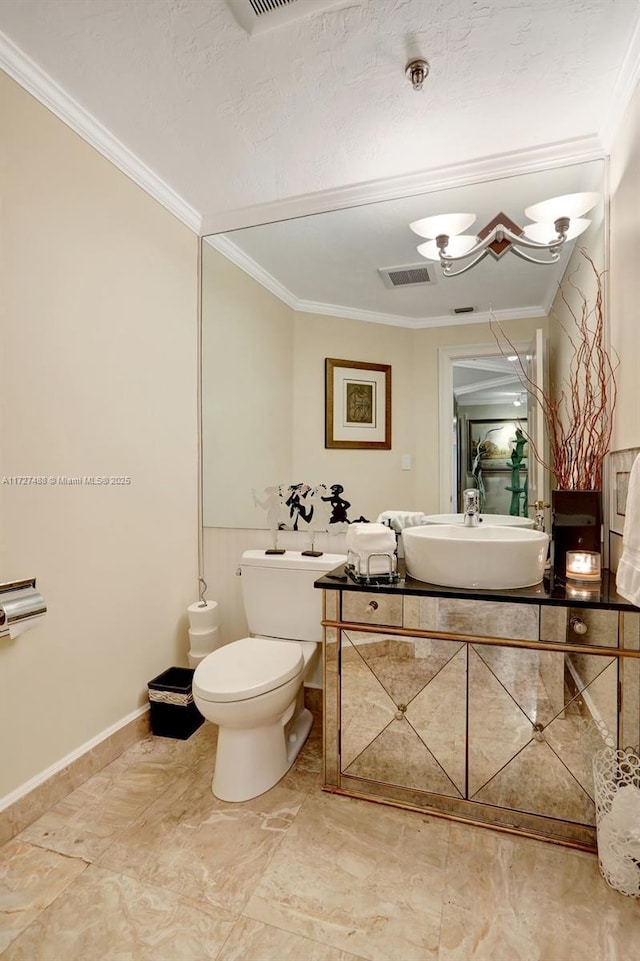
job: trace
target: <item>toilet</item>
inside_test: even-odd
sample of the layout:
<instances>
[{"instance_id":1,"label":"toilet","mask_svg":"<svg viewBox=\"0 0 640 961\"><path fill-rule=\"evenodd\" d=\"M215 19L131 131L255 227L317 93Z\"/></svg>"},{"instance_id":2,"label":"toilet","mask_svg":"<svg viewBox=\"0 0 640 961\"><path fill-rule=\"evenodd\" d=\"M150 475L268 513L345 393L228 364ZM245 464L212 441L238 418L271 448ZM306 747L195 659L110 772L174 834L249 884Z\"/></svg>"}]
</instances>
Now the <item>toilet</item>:
<instances>
[{"instance_id":1,"label":"toilet","mask_svg":"<svg viewBox=\"0 0 640 961\"><path fill-rule=\"evenodd\" d=\"M250 550L243 554L240 569L244 607L251 636L224 645L205 657L196 667L193 679L193 698L200 713L219 727L212 791L220 800L236 802L247 800L262 794L279 781L290 768L309 734L313 715L304 707L303 683L314 675L321 660L322 619L322 592L312 586L319 577L346 562L345 555L332 554L310 557L294 551L271 555L262 550Z\"/></svg>"}]
</instances>

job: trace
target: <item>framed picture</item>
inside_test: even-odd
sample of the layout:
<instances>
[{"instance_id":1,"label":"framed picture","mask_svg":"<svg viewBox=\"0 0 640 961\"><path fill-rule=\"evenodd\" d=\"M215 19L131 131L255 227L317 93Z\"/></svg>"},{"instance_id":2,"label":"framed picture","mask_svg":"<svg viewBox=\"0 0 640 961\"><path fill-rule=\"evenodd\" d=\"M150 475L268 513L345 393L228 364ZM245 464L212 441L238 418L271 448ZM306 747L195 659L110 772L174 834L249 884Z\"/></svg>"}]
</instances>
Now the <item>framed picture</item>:
<instances>
[{"instance_id":1,"label":"framed picture","mask_svg":"<svg viewBox=\"0 0 640 961\"><path fill-rule=\"evenodd\" d=\"M325 447L348 449L391 449L391 366L328 358L325 361Z\"/></svg>"},{"instance_id":2,"label":"framed picture","mask_svg":"<svg viewBox=\"0 0 640 961\"><path fill-rule=\"evenodd\" d=\"M523 428L526 433L527 418L510 420L502 419L490 419L468 420L468 471L472 473L476 464L476 459L479 455L478 465L482 470L501 471L511 470L511 455L515 445L517 427ZM525 443L521 465L522 469L528 469L528 443Z\"/></svg>"},{"instance_id":3,"label":"framed picture","mask_svg":"<svg viewBox=\"0 0 640 961\"><path fill-rule=\"evenodd\" d=\"M609 458L610 470L610 530L621 535L623 534L626 511L626 504L629 480L631 469L636 458L640 453L640 448L636 447L617 451L612 451Z\"/></svg>"}]
</instances>

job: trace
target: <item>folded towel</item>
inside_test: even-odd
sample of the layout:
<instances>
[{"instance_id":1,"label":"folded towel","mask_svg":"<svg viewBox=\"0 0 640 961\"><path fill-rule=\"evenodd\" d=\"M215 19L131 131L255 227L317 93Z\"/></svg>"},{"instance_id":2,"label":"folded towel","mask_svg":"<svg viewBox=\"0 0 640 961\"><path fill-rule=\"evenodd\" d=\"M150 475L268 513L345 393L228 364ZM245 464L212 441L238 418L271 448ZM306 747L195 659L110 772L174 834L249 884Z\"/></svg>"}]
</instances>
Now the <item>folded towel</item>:
<instances>
[{"instance_id":1,"label":"folded towel","mask_svg":"<svg viewBox=\"0 0 640 961\"><path fill-rule=\"evenodd\" d=\"M387 526L381 523L354 523L349 526L346 535L346 546L348 551L356 557L358 562L355 566L360 574L377 574L390 572L389 562L386 557L374 557L370 555L383 554L394 554L396 550L396 538L394 532Z\"/></svg>"},{"instance_id":2,"label":"folded towel","mask_svg":"<svg viewBox=\"0 0 640 961\"><path fill-rule=\"evenodd\" d=\"M400 534L405 527L422 526L426 523L425 519L426 515L421 512L414 512L390 510L380 514L377 519L377 523L384 523Z\"/></svg>"},{"instance_id":3,"label":"folded towel","mask_svg":"<svg viewBox=\"0 0 640 961\"><path fill-rule=\"evenodd\" d=\"M349 525L346 535L346 546L355 552L365 556L375 553L395 551L396 541L394 532L387 526L381 523L354 523Z\"/></svg>"},{"instance_id":4,"label":"folded towel","mask_svg":"<svg viewBox=\"0 0 640 961\"><path fill-rule=\"evenodd\" d=\"M626 505L625 521L623 533L623 547L622 556L617 569L616 584L618 593L635 605L640 607L640 454L634 462L630 475Z\"/></svg>"}]
</instances>

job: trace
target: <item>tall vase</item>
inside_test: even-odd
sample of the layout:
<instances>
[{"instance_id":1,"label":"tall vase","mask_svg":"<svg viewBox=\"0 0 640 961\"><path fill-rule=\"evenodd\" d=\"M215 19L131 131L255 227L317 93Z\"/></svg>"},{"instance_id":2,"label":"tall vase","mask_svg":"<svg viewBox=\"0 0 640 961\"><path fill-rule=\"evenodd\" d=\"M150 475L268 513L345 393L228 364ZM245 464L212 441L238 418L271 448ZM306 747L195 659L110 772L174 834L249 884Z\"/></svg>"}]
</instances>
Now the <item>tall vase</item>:
<instances>
[{"instance_id":1,"label":"tall vase","mask_svg":"<svg viewBox=\"0 0 640 961\"><path fill-rule=\"evenodd\" d=\"M566 551L580 550L601 552L602 524L602 495L600 490L553 490L552 495L552 518L553 566L555 577L564 578L566 569Z\"/></svg>"}]
</instances>

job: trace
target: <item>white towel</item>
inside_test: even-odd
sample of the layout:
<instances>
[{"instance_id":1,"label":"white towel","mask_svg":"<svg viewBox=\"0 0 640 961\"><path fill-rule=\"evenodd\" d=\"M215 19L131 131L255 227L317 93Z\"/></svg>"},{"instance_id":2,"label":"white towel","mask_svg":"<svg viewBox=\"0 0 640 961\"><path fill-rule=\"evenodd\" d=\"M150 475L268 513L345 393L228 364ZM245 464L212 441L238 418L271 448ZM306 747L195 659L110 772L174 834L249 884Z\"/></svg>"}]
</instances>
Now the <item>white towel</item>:
<instances>
[{"instance_id":1,"label":"white towel","mask_svg":"<svg viewBox=\"0 0 640 961\"><path fill-rule=\"evenodd\" d=\"M426 523L425 519L426 515L421 512L414 512L389 510L380 514L377 519L377 523L383 523L388 522L393 530L400 534L405 527L422 526Z\"/></svg>"},{"instance_id":2,"label":"white towel","mask_svg":"<svg viewBox=\"0 0 640 961\"><path fill-rule=\"evenodd\" d=\"M635 605L640 607L640 454L633 464L629 480L623 536L623 547L622 556L617 569L616 584L618 593Z\"/></svg>"},{"instance_id":3,"label":"white towel","mask_svg":"<svg viewBox=\"0 0 640 961\"><path fill-rule=\"evenodd\" d=\"M385 557L371 557L375 554L394 554L396 549L396 538L394 532L387 526L381 523L354 523L349 525L346 535L346 549L358 558L358 573L363 574L377 574L390 572L389 560Z\"/></svg>"}]
</instances>

